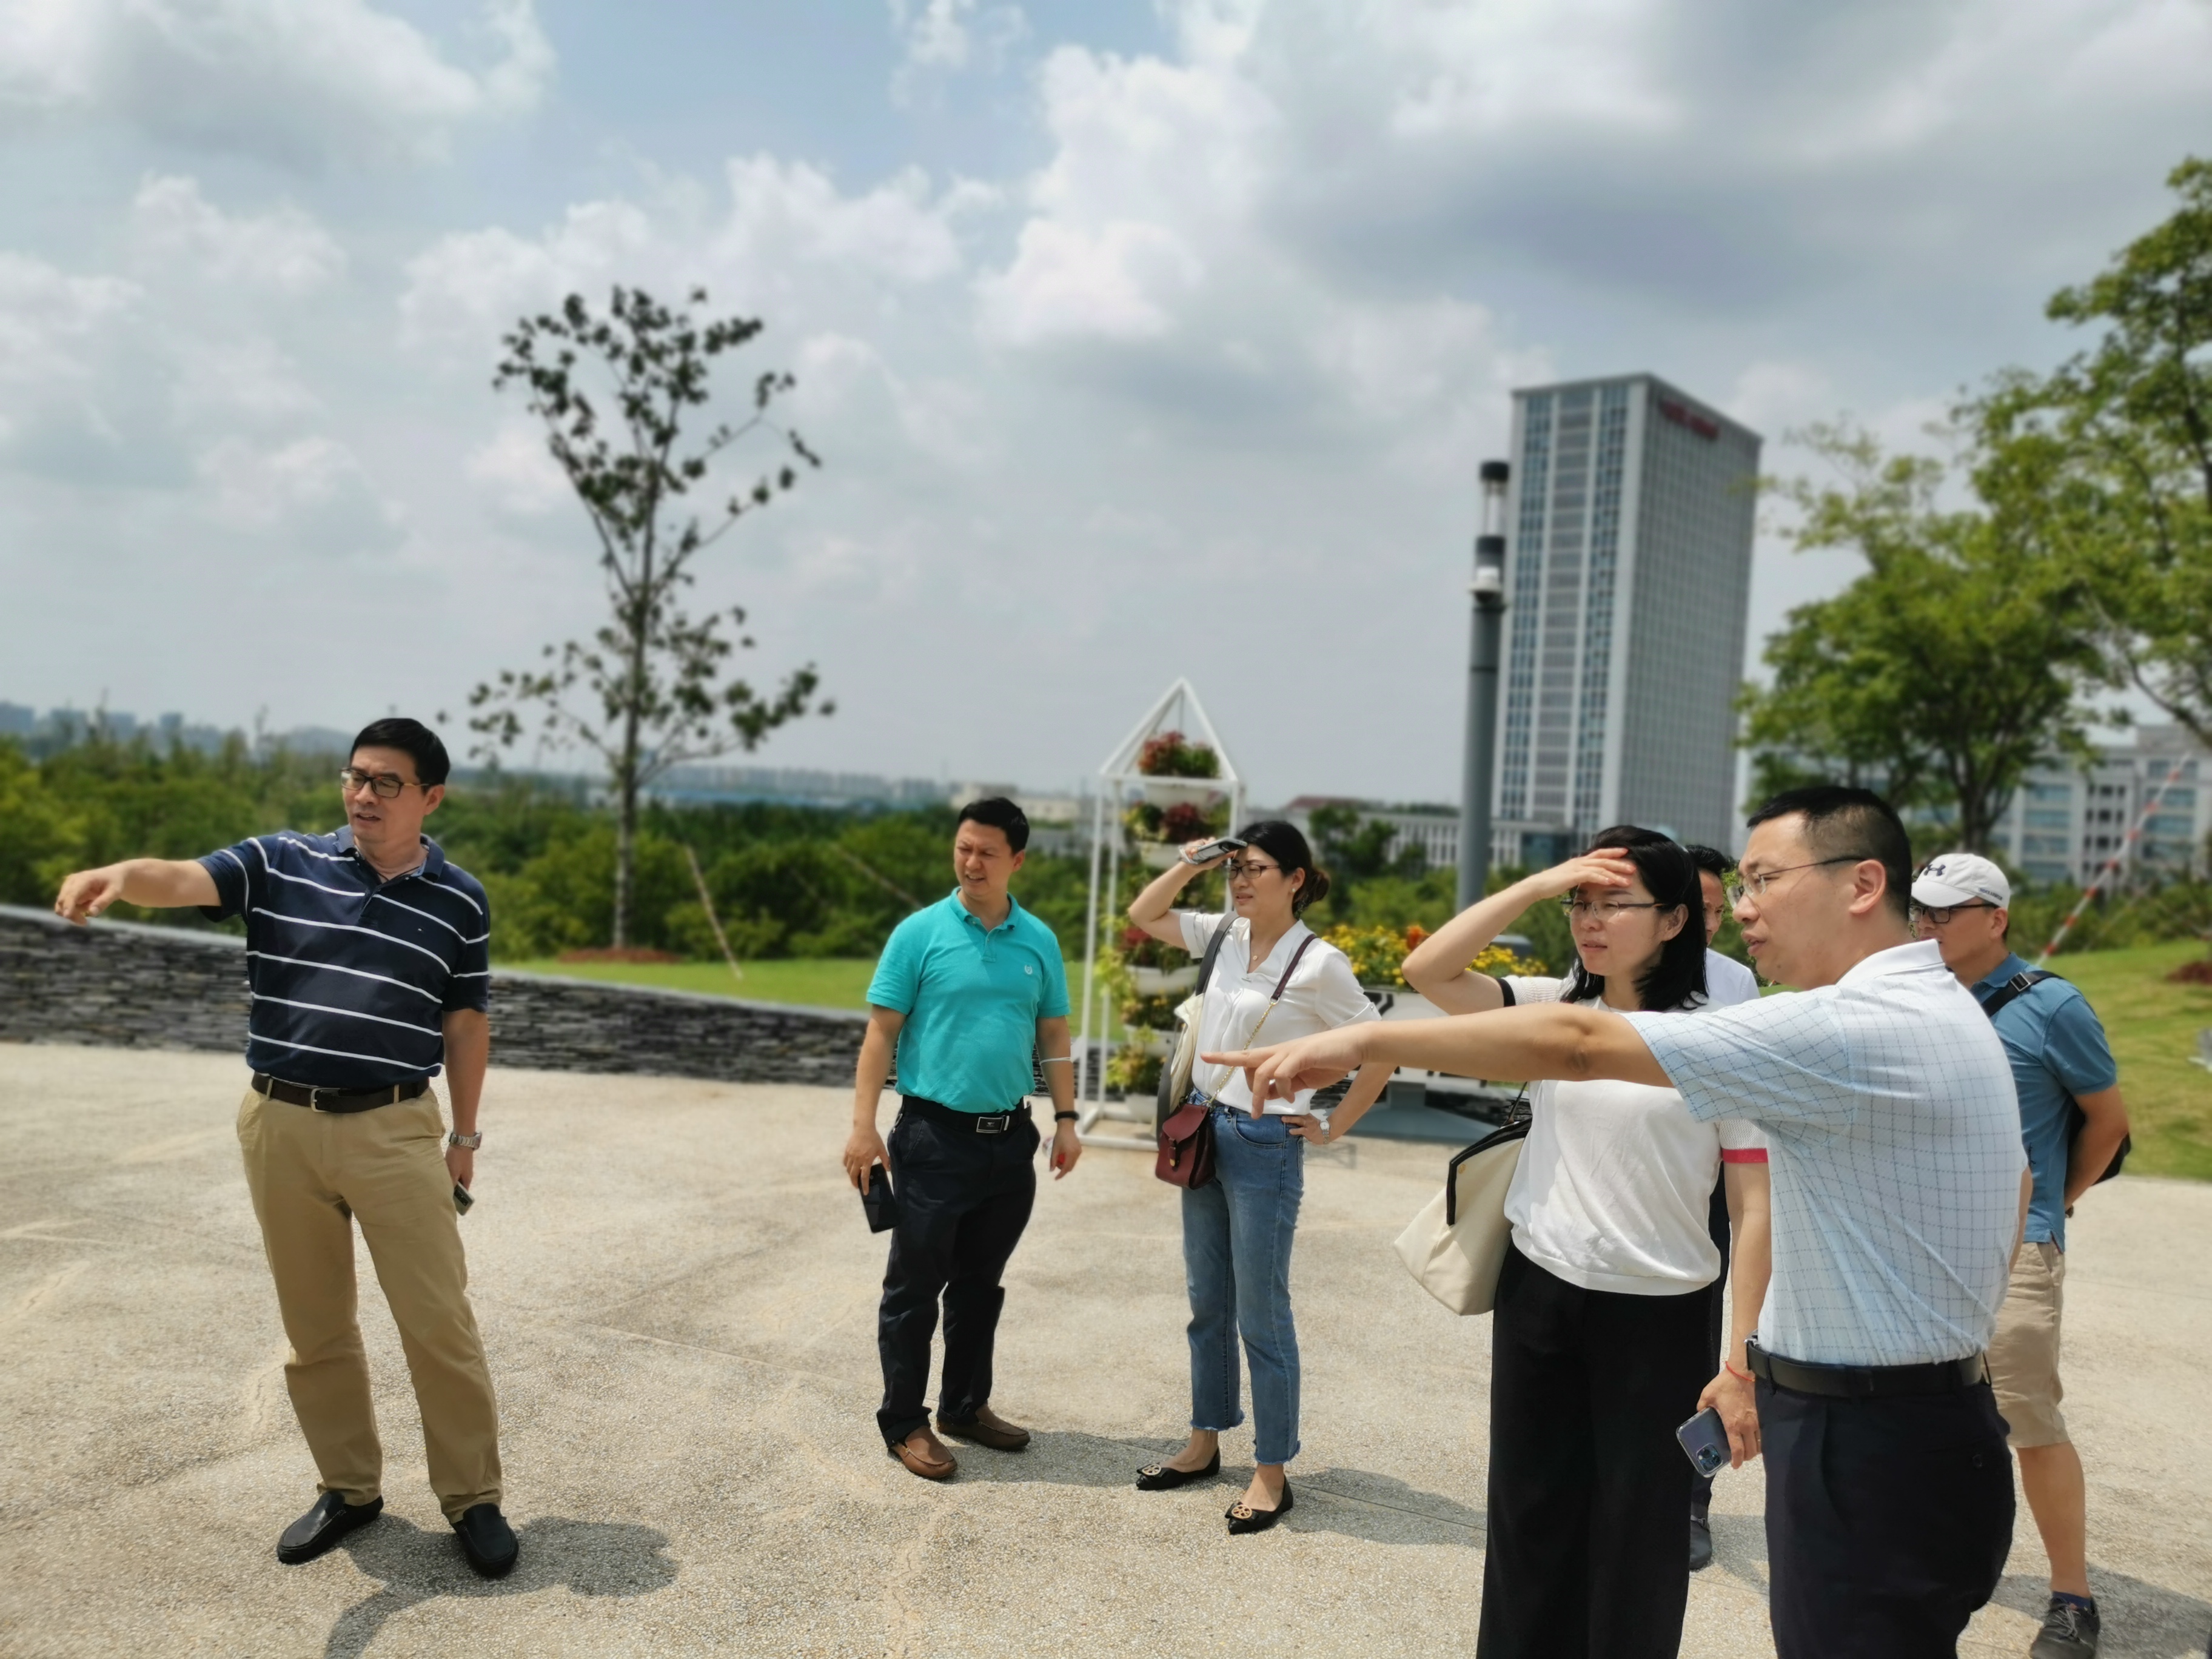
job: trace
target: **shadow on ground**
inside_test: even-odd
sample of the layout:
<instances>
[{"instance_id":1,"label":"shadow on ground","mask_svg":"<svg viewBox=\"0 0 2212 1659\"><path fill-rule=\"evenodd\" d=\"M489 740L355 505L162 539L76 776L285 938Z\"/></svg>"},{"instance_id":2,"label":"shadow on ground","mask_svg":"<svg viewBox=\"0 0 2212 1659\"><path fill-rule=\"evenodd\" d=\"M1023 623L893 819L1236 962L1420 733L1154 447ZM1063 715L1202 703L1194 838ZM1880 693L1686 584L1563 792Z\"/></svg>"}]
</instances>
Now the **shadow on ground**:
<instances>
[{"instance_id":1,"label":"shadow on ground","mask_svg":"<svg viewBox=\"0 0 2212 1659\"><path fill-rule=\"evenodd\" d=\"M1324 1467L1306 1476L1293 1468L1291 1481L1298 1503L1280 1525L1286 1531L1334 1533L1380 1543L1449 1543L1480 1547L1484 1535L1484 1515L1449 1498L1421 1491L1395 1478L1341 1467ZM960 1481L994 1484L1045 1483L1108 1488L1133 1486L1137 1469L1173 1455L1181 1442L1148 1437L1113 1438L1080 1432L1038 1432L1025 1452L1010 1455L956 1442ZM1218 1480L1156 1495L1163 1504L1194 1501L1216 1492L1224 1511L1249 1480L1249 1467L1225 1463Z\"/></svg>"},{"instance_id":2,"label":"shadow on ground","mask_svg":"<svg viewBox=\"0 0 2212 1659\"><path fill-rule=\"evenodd\" d=\"M2102 1623L2100 1659L2166 1659L2212 1652L2212 1602L2093 1565L2089 1575ZM2012 1573L2002 1579L1992 1601L2040 1620L2051 1595L2045 1579Z\"/></svg>"},{"instance_id":3,"label":"shadow on ground","mask_svg":"<svg viewBox=\"0 0 2212 1659\"><path fill-rule=\"evenodd\" d=\"M562 1586L582 1596L653 1595L676 1579L678 1565L664 1553L670 1541L663 1533L642 1525L540 1516L518 1529L520 1554L514 1570L501 1580L482 1579L468 1567L452 1534L428 1532L390 1513L351 1535L338 1547L362 1573L381 1581L378 1590L340 1614L325 1643L325 1659L358 1659L392 1617L438 1596L495 1598Z\"/></svg>"}]
</instances>

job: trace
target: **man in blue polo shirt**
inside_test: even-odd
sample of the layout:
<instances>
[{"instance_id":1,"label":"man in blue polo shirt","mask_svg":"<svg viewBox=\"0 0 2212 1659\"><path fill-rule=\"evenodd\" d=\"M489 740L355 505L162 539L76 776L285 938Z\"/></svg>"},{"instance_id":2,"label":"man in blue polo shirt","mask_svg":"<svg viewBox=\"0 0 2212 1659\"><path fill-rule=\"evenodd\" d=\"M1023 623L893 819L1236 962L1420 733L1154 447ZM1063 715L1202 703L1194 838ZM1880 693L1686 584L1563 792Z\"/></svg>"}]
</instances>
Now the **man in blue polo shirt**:
<instances>
[{"instance_id":1,"label":"man in blue polo shirt","mask_svg":"<svg viewBox=\"0 0 2212 1659\"><path fill-rule=\"evenodd\" d=\"M2082 1467L2061 1413L2060 1346L2067 1213L2110 1164L2129 1128L2113 1058L2100 1023L2080 990L2059 978L2045 978L1997 1002L2013 979L2033 970L2008 945L2010 885L1998 866L1979 855L1953 852L1927 864L1911 888L1917 932L1937 943L1946 965L1990 1012L2011 1065L2033 1187L2023 1236L1987 1355L1992 1385L2051 1567L2051 1597L2031 1659L2094 1659L2101 1622L2086 1575L2086 1486ZM2081 1107L2085 1121L2073 1138L2069 1100Z\"/></svg>"},{"instance_id":2,"label":"man in blue polo shirt","mask_svg":"<svg viewBox=\"0 0 2212 1659\"><path fill-rule=\"evenodd\" d=\"M252 999L246 1059L253 1075L236 1124L287 1340L286 1384L320 1476L318 1502L281 1534L276 1556L288 1565L313 1559L380 1514L382 1462L356 1306L352 1226L358 1220L401 1336L422 1421L430 1482L472 1568L487 1577L506 1574L518 1556L516 1538L502 1515L496 1407L480 1336L466 1293L466 1265L456 1222L482 1139L476 1117L488 1060L489 906L483 889L421 833L423 821L442 800L450 763L441 741L416 720L391 718L363 729L340 776L347 825L331 836L286 831L251 838L196 860L134 860L67 877L55 908L80 924L118 901L149 907L198 907L210 919L245 918ZM445 1070L454 1127L448 1134L428 1079Z\"/></svg>"},{"instance_id":3,"label":"man in blue polo shirt","mask_svg":"<svg viewBox=\"0 0 2212 1659\"><path fill-rule=\"evenodd\" d=\"M890 1453L922 1479L948 1479L957 1464L932 1429L926 1403L931 1347L942 1298L945 1338L937 1429L1006 1452L1023 1449L1030 1436L990 1409L994 1335L1005 1295L999 1281L1033 1209L1039 1133L1030 1115L1033 1054L1042 1063L1056 1112L1051 1161L1056 1180L1073 1167L1082 1150L1075 1132L1066 975L1055 934L1015 902L1007 885L1024 862L1030 827L1014 802L994 797L963 806L956 826L953 894L902 921L885 946L869 990L870 1019L857 1066L853 1128L842 1157L848 1178L865 1193L873 1164L884 1164L896 1182L896 1210L878 1325L885 1389L877 1420ZM895 1054L902 1100L888 1146L876 1130L878 1106Z\"/></svg>"}]
</instances>

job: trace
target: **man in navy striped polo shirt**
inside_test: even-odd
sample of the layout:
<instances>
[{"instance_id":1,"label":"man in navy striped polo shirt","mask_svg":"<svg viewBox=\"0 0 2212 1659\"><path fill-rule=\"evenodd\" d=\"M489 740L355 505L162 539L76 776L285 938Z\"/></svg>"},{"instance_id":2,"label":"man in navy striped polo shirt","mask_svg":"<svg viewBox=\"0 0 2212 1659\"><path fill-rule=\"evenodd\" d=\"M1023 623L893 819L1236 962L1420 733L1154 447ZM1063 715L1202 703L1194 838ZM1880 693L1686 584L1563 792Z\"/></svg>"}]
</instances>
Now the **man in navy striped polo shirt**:
<instances>
[{"instance_id":1,"label":"man in navy striped polo shirt","mask_svg":"<svg viewBox=\"0 0 2212 1659\"><path fill-rule=\"evenodd\" d=\"M489 1577L507 1572L518 1555L515 1537L502 1516L495 1401L467 1289L456 1213L473 1178L478 1103L488 1058L489 906L483 889L421 833L423 821L442 800L450 763L441 741L417 721L392 718L364 728L340 777L347 824L331 835L286 831L251 838L196 860L135 860L69 876L56 910L79 923L118 901L150 907L198 906L210 919L245 918L252 1001L246 1059L253 1073L236 1125L288 1341L287 1386L319 1473L319 1498L279 1540L277 1559L290 1565L313 1559L381 1512L381 1457L356 1310L351 1222L358 1219L401 1335L422 1419L430 1482L472 1568ZM428 1079L445 1070L454 1126L448 1135Z\"/></svg>"}]
</instances>

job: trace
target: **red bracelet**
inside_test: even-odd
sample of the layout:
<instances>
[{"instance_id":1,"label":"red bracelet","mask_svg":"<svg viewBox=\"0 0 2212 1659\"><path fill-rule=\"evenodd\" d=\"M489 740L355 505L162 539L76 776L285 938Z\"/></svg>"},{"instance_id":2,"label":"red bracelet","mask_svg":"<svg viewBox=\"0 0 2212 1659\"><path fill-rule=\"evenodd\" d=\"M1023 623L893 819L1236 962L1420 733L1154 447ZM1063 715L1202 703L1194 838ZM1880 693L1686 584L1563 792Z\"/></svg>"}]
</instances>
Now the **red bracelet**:
<instances>
[{"instance_id":1,"label":"red bracelet","mask_svg":"<svg viewBox=\"0 0 2212 1659\"><path fill-rule=\"evenodd\" d=\"M1723 1370L1731 1376L1746 1382L1756 1381L1751 1373L1739 1370L1731 1364L1723 1360Z\"/></svg>"}]
</instances>

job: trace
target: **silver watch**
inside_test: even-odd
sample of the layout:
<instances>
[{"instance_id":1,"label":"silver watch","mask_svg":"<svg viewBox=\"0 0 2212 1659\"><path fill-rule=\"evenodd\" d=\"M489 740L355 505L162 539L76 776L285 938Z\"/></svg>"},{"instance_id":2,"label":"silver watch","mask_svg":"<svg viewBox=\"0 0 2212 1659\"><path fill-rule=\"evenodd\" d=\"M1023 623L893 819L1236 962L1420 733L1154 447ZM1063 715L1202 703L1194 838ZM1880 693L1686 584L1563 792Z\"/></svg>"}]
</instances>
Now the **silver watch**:
<instances>
[{"instance_id":1,"label":"silver watch","mask_svg":"<svg viewBox=\"0 0 2212 1659\"><path fill-rule=\"evenodd\" d=\"M471 1151L480 1149L483 1138L483 1132L479 1131L465 1134L450 1131L447 1139L448 1146Z\"/></svg>"}]
</instances>

